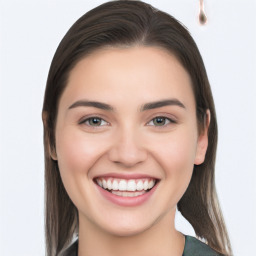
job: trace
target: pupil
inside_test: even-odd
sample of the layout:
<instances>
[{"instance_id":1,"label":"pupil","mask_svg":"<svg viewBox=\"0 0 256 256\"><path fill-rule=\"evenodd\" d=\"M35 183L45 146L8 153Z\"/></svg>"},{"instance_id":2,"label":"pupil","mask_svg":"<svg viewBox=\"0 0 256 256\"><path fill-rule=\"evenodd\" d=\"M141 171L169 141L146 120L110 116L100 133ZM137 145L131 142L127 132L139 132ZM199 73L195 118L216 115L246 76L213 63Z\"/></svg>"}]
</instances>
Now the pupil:
<instances>
[{"instance_id":1,"label":"pupil","mask_svg":"<svg viewBox=\"0 0 256 256\"><path fill-rule=\"evenodd\" d=\"M155 125L161 125L165 123L165 118L159 117L157 118L155 118L154 121Z\"/></svg>"},{"instance_id":2,"label":"pupil","mask_svg":"<svg viewBox=\"0 0 256 256\"><path fill-rule=\"evenodd\" d=\"M100 119L96 118L91 118L90 121L90 125L93 125L96 126L94 125L99 126L100 124Z\"/></svg>"}]
</instances>

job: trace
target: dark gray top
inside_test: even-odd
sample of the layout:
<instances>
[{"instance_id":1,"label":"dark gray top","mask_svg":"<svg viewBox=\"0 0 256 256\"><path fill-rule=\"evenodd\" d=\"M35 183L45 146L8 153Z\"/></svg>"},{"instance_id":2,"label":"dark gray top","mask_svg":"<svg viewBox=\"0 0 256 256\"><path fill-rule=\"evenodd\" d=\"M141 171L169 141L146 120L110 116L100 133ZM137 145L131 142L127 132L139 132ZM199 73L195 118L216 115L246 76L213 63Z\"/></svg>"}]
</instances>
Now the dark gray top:
<instances>
[{"instance_id":1,"label":"dark gray top","mask_svg":"<svg viewBox=\"0 0 256 256\"><path fill-rule=\"evenodd\" d=\"M223 256L217 252L204 243L200 241L194 237L185 235L185 245L184 250L182 256ZM62 255L63 256L78 256L78 240L72 244Z\"/></svg>"}]
</instances>

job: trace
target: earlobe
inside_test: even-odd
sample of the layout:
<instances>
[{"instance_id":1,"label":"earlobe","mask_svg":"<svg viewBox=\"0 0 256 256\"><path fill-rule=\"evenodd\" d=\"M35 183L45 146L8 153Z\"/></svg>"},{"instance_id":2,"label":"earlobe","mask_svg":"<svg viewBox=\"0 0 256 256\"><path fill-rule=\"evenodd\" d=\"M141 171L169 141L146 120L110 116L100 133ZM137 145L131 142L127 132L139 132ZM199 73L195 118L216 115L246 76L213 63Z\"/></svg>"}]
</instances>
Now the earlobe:
<instances>
[{"instance_id":1,"label":"earlobe","mask_svg":"<svg viewBox=\"0 0 256 256\"><path fill-rule=\"evenodd\" d=\"M194 163L195 165L199 165L203 163L205 159L206 152L208 147L208 131L210 123L210 112L208 108L206 111L206 115L204 128L202 132L199 135L197 143L197 149Z\"/></svg>"},{"instance_id":2,"label":"earlobe","mask_svg":"<svg viewBox=\"0 0 256 256\"><path fill-rule=\"evenodd\" d=\"M48 148L50 156L52 159L52 160L57 161L58 160L57 155L55 148L51 148L49 145L49 150Z\"/></svg>"}]
</instances>

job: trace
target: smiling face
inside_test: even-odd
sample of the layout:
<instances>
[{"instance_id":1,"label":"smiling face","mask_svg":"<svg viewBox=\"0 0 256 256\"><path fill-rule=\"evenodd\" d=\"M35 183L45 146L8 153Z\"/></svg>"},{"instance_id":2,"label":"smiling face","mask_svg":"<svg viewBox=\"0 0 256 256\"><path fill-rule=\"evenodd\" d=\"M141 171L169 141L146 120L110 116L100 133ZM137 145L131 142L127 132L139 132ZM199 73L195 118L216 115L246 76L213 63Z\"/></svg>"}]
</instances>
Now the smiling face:
<instances>
[{"instance_id":1,"label":"smiling face","mask_svg":"<svg viewBox=\"0 0 256 256\"><path fill-rule=\"evenodd\" d=\"M93 227L108 233L122 236L137 234L150 228L162 222L169 223L173 221L176 206L188 186L192 173L194 164L199 164L203 162L207 144L207 132L199 136L196 117L196 108L190 78L188 74L175 57L164 50L156 47L110 48L99 50L81 60L71 71L67 86L60 99L56 127L56 155L52 157L57 160L62 179L67 192L77 208L79 213L79 226Z\"/></svg>"}]
</instances>

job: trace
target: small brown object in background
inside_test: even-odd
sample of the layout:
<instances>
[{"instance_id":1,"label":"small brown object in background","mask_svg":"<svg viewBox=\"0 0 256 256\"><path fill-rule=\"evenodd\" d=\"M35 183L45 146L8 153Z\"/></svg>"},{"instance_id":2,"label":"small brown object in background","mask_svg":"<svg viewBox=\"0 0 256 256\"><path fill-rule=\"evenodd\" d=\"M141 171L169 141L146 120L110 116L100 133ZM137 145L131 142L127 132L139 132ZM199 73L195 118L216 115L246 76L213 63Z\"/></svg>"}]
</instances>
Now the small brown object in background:
<instances>
[{"instance_id":1,"label":"small brown object in background","mask_svg":"<svg viewBox=\"0 0 256 256\"><path fill-rule=\"evenodd\" d=\"M199 22L201 25L205 25L207 21L207 17L204 10L204 4L203 0L200 0L200 5L199 18Z\"/></svg>"}]
</instances>

